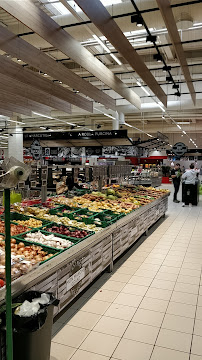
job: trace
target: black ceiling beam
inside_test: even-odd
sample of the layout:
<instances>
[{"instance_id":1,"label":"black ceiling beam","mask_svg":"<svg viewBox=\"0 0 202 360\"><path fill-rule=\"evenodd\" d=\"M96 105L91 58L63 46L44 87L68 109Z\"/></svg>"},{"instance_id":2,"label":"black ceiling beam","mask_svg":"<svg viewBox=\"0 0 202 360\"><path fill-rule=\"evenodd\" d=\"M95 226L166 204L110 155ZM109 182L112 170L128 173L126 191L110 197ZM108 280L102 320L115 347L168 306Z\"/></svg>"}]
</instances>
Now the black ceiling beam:
<instances>
[{"instance_id":1,"label":"black ceiling beam","mask_svg":"<svg viewBox=\"0 0 202 360\"><path fill-rule=\"evenodd\" d=\"M201 3L201 0L191 0L193 1L188 1L184 3L175 4L171 5L171 8L181 7L182 6L193 5L199 3ZM82 21L84 22L80 22L66 25L61 26L63 29L72 27L84 25L93 23L90 21ZM136 14L136 12L128 12L130 13L126 13L113 16L111 17L114 19L131 16ZM141 14L143 14L158 11L159 11L159 8L157 7L155 8L146 9L139 12L141 12ZM34 34L34 32L26 32L18 34L18 36L24 36Z\"/></svg>"}]
</instances>

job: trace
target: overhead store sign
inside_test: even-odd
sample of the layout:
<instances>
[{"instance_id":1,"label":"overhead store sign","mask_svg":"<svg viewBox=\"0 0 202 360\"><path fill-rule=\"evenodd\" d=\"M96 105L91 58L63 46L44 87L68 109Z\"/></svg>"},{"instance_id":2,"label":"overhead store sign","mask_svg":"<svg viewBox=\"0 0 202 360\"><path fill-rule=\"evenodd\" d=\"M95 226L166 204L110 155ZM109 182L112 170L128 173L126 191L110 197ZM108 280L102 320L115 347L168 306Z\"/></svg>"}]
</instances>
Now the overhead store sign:
<instances>
[{"instance_id":1,"label":"overhead store sign","mask_svg":"<svg viewBox=\"0 0 202 360\"><path fill-rule=\"evenodd\" d=\"M33 139L49 140L64 139L93 139L120 138L126 138L127 136L127 130L112 130L110 131L106 130L108 131L89 131L69 132L58 132L28 133L23 134L23 136L24 140Z\"/></svg>"},{"instance_id":2,"label":"overhead store sign","mask_svg":"<svg viewBox=\"0 0 202 360\"><path fill-rule=\"evenodd\" d=\"M173 147L172 150L172 151L176 156L180 157L184 155L187 151L188 150L187 146L183 143L181 142L176 143Z\"/></svg>"}]
</instances>

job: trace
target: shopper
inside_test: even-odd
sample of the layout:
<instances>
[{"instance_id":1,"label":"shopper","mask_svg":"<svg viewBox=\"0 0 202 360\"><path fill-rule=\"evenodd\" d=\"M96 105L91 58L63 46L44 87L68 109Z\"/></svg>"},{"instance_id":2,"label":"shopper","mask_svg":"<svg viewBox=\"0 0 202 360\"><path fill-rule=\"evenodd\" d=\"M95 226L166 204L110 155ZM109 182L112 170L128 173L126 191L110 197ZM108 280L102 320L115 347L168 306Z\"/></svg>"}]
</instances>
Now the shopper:
<instances>
[{"instance_id":1,"label":"shopper","mask_svg":"<svg viewBox=\"0 0 202 360\"><path fill-rule=\"evenodd\" d=\"M176 165L175 163L174 169L171 170L171 177L173 181L174 189L174 193L173 202L178 203L181 201L177 200L177 194L179 190L180 184L181 175L182 175L180 168L180 164L178 162Z\"/></svg>"},{"instance_id":2,"label":"shopper","mask_svg":"<svg viewBox=\"0 0 202 360\"><path fill-rule=\"evenodd\" d=\"M193 163L190 165L190 169L185 172L182 176L182 181L184 181L184 195L187 200L188 198L187 202L189 202L189 206L191 207L193 203L193 201L194 185L196 184L197 178L197 172L194 168L194 164ZM182 206L185 206L185 203L183 202Z\"/></svg>"}]
</instances>

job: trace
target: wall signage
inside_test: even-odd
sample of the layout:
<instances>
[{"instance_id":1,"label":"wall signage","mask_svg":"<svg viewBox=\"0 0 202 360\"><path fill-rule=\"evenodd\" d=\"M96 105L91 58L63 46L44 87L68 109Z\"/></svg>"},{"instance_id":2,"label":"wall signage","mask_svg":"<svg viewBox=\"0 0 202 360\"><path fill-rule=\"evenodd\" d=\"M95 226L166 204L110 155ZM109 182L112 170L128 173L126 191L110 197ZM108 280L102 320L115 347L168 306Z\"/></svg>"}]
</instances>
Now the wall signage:
<instances>
[{"instance_id":1,"label":"wall signage","mask_svg":"<svg viewBox=\"0 0 202 360\"><path fill-rule=\"evenodd\" d=\"M172 151L177 157L181 157L182 156L186 153L188 149L186 145L184 143L180 142L177 143L173 146Z\"/></svg>"}]
</instances>

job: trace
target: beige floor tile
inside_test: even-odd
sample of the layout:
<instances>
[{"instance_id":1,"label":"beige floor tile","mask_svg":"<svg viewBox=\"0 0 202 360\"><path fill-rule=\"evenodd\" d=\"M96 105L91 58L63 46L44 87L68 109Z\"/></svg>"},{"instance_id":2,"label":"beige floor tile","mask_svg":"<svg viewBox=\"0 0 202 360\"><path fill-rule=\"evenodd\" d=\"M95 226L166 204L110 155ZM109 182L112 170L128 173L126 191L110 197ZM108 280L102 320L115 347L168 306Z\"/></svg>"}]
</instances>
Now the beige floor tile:
<instances>
[{"instance_id":1,"label":"beige floor tile","mask_svg":"<svg viewBox=\"0 0 202 360\"><path fill-rule=\"evenodd\" d=\"M138 307L140 303L141 302L143 297L142 296L130 294L120 293L116 298L113 303L125 305L127 306Z\"/></svg>"},{"instance_id":2,"label":"beige floor tile","mask_svg":"<svg viewBox=\"0 0 202 360\"><path fill-rule=\"evenodd\" d=\"M60 344L54 343L52 341L51 346L51 353L50 360L69 360L75 352L76 350L76 348L71 347Z\"/></svg>"},{"instance_id":3,"label":"beige floor tile","mask_svg":"<svg viewBox=\"0 0 202 360\"><path fill-rule=\"evenodd\" d=\"M118 344L121 338L113 336L92 331L91 332L85 340L80 347L81 350L83 350L102 355L110 357L114 351Z\"/></svg>"},{"instance_id":4,"label":"beige floor tile","mask_svg":"<svg viewBox=\"0 0 202 360\"><path fill-rule=\"evenodd\" d=\"M78 349L71 359L72 360L108 360L111 358L107 357L90 352L86 351L85 351Z\"/></svg>"},{"instance_id":5,"label":"beige floor tile","mask_svg":"<svg viewBox=\"0 0 202 360\"><path fill-rule=\"evenodd\" d=\"M197 301L197 296L196 294L192 294L188 293L174 291L172 294L172 296L170 300L174 302L184 303L185 304L196 305Z\"/></svg>"},{"instance_id":6,"label":"beige floor tile","mask_svg":"<svg viewBox=\"0 0 202 360\"><path fill-rule=\"evenodd\" d=\"M163 265L163 267L162 265L158 273L158 274L162 273L173 274L179 274L180 270L180 267L175 267L167 266Z\"/></svg>"},{"instance_id":7,"label":"beige floor tile","mask_svg":"<svg viewBox=\"0 0 202 360\"><path fill-rule=\"evenodd\" d=\"M119 293L119 292L116 291L106 290L102 288L100 289L93 295L91 299L94 300L104 301L109 302L113 302Z\"/></svg>"},{"instance_id":8,"label":"beige floor tile","mask_svg":"<svg viewBox=\"0 0 202 360\"><path fill-rule=\"evenodd\" d=\"M165 329L161 329L159 335L157 339L156 345L161 347L165 347L166 348L180 351L189 352L191 344L192 336L191 334L187 334L179 332L169 330Z\"/></svg>"},{"instance_id":9,"label":"beige floor tile","mask_svg":"<svg viewBox=\"0 0 202 360\"><path fill-rule=\"evenodd\" d=\"M199 289L199 295L202 295L202 286L200 286Z\"/></svg>"},{"instance_id":10,"label":"beige floor tile","mask_svg":"<svg viewBox=\"0 0 202 360\"><path fill-rule=\"evenodd\" d=\"M107 290L119 292L123 289L124 285L122 282L115 281L111 280L108 280L102 287L102 289Z\"/></svg>"},{"instance_id":11,"label":"beige floor tile","mask_svg":"<svg viewBox=\"0 0 202 360\"><path fill-rule=\"evenodd\" d=\"M96 300L91 299L80 309L83 311L87 311L85 312L91 313L103 315L106 310L107 310L110 305L110 303L108 302Z\"/></svg>"},{"instance_id":12,"label":"beige floor tile","mask_svg":"<svg viewBox=\"0 0 202 360\"><path fill-rule=\"evenodd\" d=\"M134 261L130 260L127 260L123 263L124 267L131 268L129 269L135 270L139 268L141 266L142 262L141 263L137 257L137 261L136 262L134 258Z\"/></svg>"},{"instance_id":13,"label":"beige floor tile","mask_svg":"<svg viewBox=\"0 0 202 360\"><path fill-rule=\"evenodd\" d=\"M198 355L191 354L190 359L191 360L202 360L202 356L198 356Z\"/></svg>"},{"instance_id":14,"label":"beige floor tile","mask_svg":"<svg viewBox=\"0 0 202 360\"><path fill-rule=\"evenodd\" d=\"M163 322L162 327L163 328L175 331L192 334L193 333L194 319L189 318L185 317L168 314L166 314Z\"/></svg>"},{"instance_id":15,"label":"beige floor tile","mask_svg":"<svg viewBox=\"0 0 202 360\"><path fill-rule=\"evenodd\" d=\"M164 313L160 313L160 312L143 309L138 309L132 319L132 322L134 322L148 325L158 327L160 327L162 323L164 317Z\"/></svg>"},{"instance_id":16,"label":"beige floor tile","mask_svg":"<svg viewBox=\"0 0 202 360\"><path fill-rule=\"evenodd\" d=\"M196 306L185 304L174 302L170 302L167 311L167 313L170 314L187 317L190 318L195 318Z\"/></svg>"},{"instance_id":17,"label":"beige floor tile","mask_svg":"<svg viewBox=\"0 0 202 360\"><path fill-rule=\"evenodd\" d=\"M180 268L182 264L182 261L173 260L169 260L165 259L164 263L163 261L163 266L170 267L168 266L173 267Z\"/></svg>"},{"instance_id":18,"label":"beige floor tile","mask_svg":"<svg viewBox=\"0 0 202 360\"><path fill-rule=\"evenodd\" d=\"M102 316L102 317L95 326L93 330L94 331L115 336L122 337L129 323L130 322L125 320L114 318L109 317L105 316Z\"/></svg>"},{"instance_id":19,"label":"beige floor tile","mask_svg":"<svg viewBox=\"0 0 202 360\"><path fill-rule=\"evenodd\" d=\"M139 269L144 270L154 271L158 271L160 269L160 265L154 264L149 264L144 262L140 267Z\"/></svg>"},{"instance_id":20,"label":"beige floor tile","mask_svg":"<svg viewBox=\"0 0 202 360\"><path fill-rule=\"evenodd\" d=\"M119 344L114 353L112 357L112 359L126 360L136 360L134 359L141 360L149 360L151 355L153 346L151 345L139 342L133 341L126 339L122 339Z\"/></svg>"},{"instance_id":21,"label":"beige floor tile","mask_svg":"<svg viewBox=\"0 0 202 360\"><path fill-rule=\"evenodd\" d=\"M65 345L70 346L77 348L78 348L83 341L87 336L89 333L89 331L88 330L79 328L74 326L66 325L57 333L57 335L53 337L52 342Z\"/></svg>"},{"instance_id":22,"label":"beige floor tile","mask_svg":"<svg viewBox=\"0 0 202 360\"><path fill-rule=\"evenodd\" d=\"M132 322L131 322L128 327L126 331L123 336L123 337L128 339L145 343L153 345L155 342L158 335L159 329L158 327L155 327L143 324Z\"/></svg>"},{"instance_id":23,"label":"beige floor tile","mask_svg":"<svg viewBox=\"0 0 202 360\"><path fill-rule=\"evenodd\" d=\"M127 306L119 304L117 304L113 303L107 310L104 315L113 318L121 319L130 321L135 313L137 309L137 308L131 306Z\"/></svg>"},{"instance_id":24,"label":"beige floor tile","mask_svg":"<svg viewBox=\"0 0 202 360\"><path fill-rule=\"evenodd\" d=\"M152 283L153 280L150 278L142 277L134 275L135 276L132 276L128 282L129 283L137 285L148 286Z\"/></svg>"},{"instance_id":25,"label":"beige floor tile","mask_svg":"<svg viewBox=\"0 0 202 360\"><path fill-rule=\"evenodd\" d=\"M170 300L172 292L171 290L161 289L156 288L152 287L150 287L147 292L146 295L147 297L159 299L164 300Z\"/></svg>"},{"instance_id":26,"label":"beige floor tile","mask_svg":"<svg viewBox=\"0 0 202 360\"><path fill-rule=\"evenodd\" d=\"M191 276L196 277L200 277L201 272L199 270L191 269L182 268L180 272L180 275Z\"/></svg>"},{"instance_id":27,"label":"beige floor tile","mask_svg":"<svg viewBox=\"0 0 202 360\"><path fill-rule=\"evenodd\" d=\"M173 281L171 282L175 281L174 282L177 280L178 274L168 273L159 272L159 274L158 272L155 278L156 279L167 281Z\"/></svg>"},{"instance_id":28,"label":"beige floor tile","mask_svg":"<svg viewBox=\"0 0 202 360\"><path fill-rule=\"evenodd\" d=\"M151 271L142 269L138 269L135 274L136 276L140 276L153 279L156 275L157 271Z\"/></svg>"},{"instance_id":29,"label":"beige floor tile","mask_svg":"<svg viewBox=\"0 0 202 360\"><path fill-rule=\"evenodd\" d=\"M70 325L85 329L91 330L96 324L100 319L101 317L100 315L91 313L88 313L84 311L79 311L68 321L68 325Z\"/></svg>"},{"instance_id":30,"label":"beige floor tile","mask_svg":"<svg viewBox=\"0 0 202 360\"><path fill-rule=\"evenodd\" d=\"M174 350L164 348L157 346L155 346L151 359L152 360L189 360L189 354L187 353L182 352Z\"/></svg>"},{"instance_id":31,"label":"beige floor tile","mask_svg":"<svg viewBox=\"0 0 202 360\"><path fill-rule=\"evenodd\" d=\"M194 284L190 284L177 282L174 288L174 291L183 292L185 293L198 294L198 292L199 286Z\"/></svg>"},{"instance_id":32,"label":"beige floor tile","mask_svg":"<svg viewBox=\"0 0 202 360\"><path fill-rule=\"evenodd\" d=\"M144 263L147 264L161 265L163 262L163 260L161 259L146 259Z\"/></svg>"},{"instance_id":33,"label":"beige floor tile","mask_svg":"<svg viewBox=\"0 0 202 360\"><path fill-rule=\"evenodd\" d=\"M193 335L193 339L192 344L191 353L192 353L196 355L201 355L202 357L202 337L200 336Z\"/></svg>"},{"instance_id":34,"label":"beige floor tile","mask_svg":"<svg viewBox=\"0 0 202 360\"><path fill-rule=\"evenodd\" d=\"M135 269L136 268L129 268L125 266L122 265L116 272L117 273L129 275L131 275L131 276L135 274L136 270L140 267L139 266Z\"/></svg>"},{"instance_id":35,"label":"beige floor tile","mask_svg":"<svg viewBox=\"0 0 202 360\"><path fill-rule=\"evenodd\" d=\"M148 286L145 286L133 284L126 284L122 290L121 292L124 293L128 294L132 294L144 296L146 293L148 289Z\"/></svg>"},{"instance_id":36,"label":"beige floor tile","mask_svg":"<svg viewBox=\"0 0 202 360\"><path fill-rule=\"evenodd\" d=\"M183 270L185 268L188 269L200 270L199 271L201 270L201 265L197 263L192 263L188 261L184 261L182 267Z\"/></svg>"},{"instance_id":37,"label":"beige floor tile","mask_svg":"<svg viewBox=\"0 0 202 360\"><path fill-rule=\"evenodd\" d=\"M123 282L121 283L126 283L130 280L132 276L131 275L123 274L119 274L121 273L117 274L116 271L111 277L110 279L114 281Z\"/></svg>"},{"instance_id":38,"label":"beige floor tile","mask_svg":"<svg viewBox=\"0 0 202 360\"><path fill-rule=\"evenodd\" d=\"M64 315L62 315L58 318L57 322L60 322L64 324L69 319L75 314L76 310L76 309L71 308L69 309L62 314Z\"/></svg>"},{"instance_id":39,"label":"beige floor tile","mask_svg":"<svg viewBox=\"0 0 202 360\"><path fill-rule=\"evenodd\" d=\"M199 285L200 279L200 277L191 276L185 275L179 275L178 279L177 281L181 283L185 283L190 284Z\"/></svg>"},{"instance_id":40,"label":"beige floor tile","mask_svg":"<svg viewBox=\"0 0 202 360\"><path fill-rule=\"evenodd\" d=\"M202 296L198 296L198 301L197 305L200 306L202 306Z\"/></svg>"},{"instance_id":41,"label":"beige floor tile","mask_svg":"<svg viewBox=\"0 0 202 360\"><path fill-rule=\"evenodd\" d=\"M194 330L194 334L200 336L202 336L202 320L200 320L196 319L195 321Z\"/></svg>"},{"instance_id":42,"label":"beige floor tile","mask_svg":"<svg viewBox=\"0 0 202 360\"><path fill-rule=\"evenodd\" d=\"M150 298L145 296L140 305L140 308L146 309L159 312L165 312L167 308L168 304L168 301L156 299Z\"/></svg>"}]
</instances>

